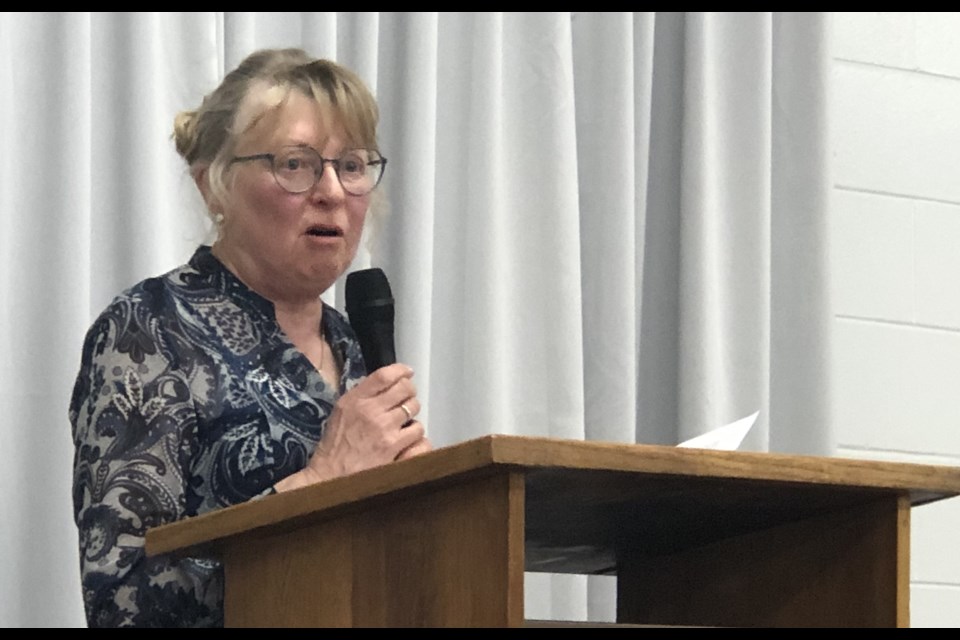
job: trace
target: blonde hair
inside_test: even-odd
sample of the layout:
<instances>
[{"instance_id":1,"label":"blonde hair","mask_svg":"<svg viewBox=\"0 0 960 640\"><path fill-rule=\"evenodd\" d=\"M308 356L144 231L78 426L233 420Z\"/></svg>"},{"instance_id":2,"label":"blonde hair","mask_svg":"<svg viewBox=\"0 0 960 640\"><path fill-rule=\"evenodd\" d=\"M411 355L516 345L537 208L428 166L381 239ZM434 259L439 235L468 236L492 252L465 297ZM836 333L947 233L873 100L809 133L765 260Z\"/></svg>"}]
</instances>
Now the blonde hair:
<instances>
[{"instance_id":1,"label":"blonde hair","mask_svg":"<svg viewBox=\"0 0 960 640\"><path fill-rule=\"evenodd\" d=\"M233 70L227 74L219 86L205 97L198 109L182 111L175 116L173 136L178 154L184 158L193 175L206 167L205 179L213 197L221 202L227 193L226 174L239 135L253 127L266 113L281 106L293 90L317 101L323 113L331 114L337 123L343 126L350 145L379 150L376 133L379 117L378 106L372 94L360 77L350 70L330 60L313 58L300 48L260 49L249 55ZM385 211L386 200L377 195L371 198L371 214ZM211 216L215 214L208 202Z\"/></svg>"}]
</instances>

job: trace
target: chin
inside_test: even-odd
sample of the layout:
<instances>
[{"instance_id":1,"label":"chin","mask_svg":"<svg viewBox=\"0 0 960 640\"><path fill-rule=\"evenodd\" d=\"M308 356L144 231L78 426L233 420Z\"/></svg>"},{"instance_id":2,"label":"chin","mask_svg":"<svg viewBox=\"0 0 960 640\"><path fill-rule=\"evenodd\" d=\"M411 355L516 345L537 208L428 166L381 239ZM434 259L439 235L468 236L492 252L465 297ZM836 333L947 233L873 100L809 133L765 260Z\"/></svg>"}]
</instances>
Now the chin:
<instances>
[{"instance_id":1,"label":"chin","mask_svg":"<svg viewBox=\"0 0 960 640\"><path fill-rule=\"evenodd\" d=\"M312 285L322 293L329 289L343 273L346 268L339 264L324 263L319 265L315 265L305 277Z\"/></svg>"}]
</instances>

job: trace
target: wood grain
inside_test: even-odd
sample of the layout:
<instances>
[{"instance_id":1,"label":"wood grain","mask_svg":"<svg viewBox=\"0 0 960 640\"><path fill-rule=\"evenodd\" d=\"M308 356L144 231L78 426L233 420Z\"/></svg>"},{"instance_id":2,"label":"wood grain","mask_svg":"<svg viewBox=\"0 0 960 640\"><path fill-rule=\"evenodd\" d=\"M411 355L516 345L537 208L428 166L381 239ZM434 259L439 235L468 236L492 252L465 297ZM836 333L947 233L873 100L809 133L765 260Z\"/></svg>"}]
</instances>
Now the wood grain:
<instances>
[{"instance_id":1,"label":"wood grain","mask_svg":"<svg viewBox=\"0 0 960 640\"><path fill-rule=\"evenodd\" d=\"M522 479L515 474L503 474L469 482L412 499L380 504L377 508L262 537L237 538L225 545L226 584L225 621L227 627L512 627L523 626L523 528Z\"/></svg>"},{"instance_id":2,"label":"wood grain","mask_svg":"<svg viewBox=\"0 0 960 640\"><path fill-rule=\"evenodd\" d=\"M780 486L821 486L829 489L847 487L858 493L875 489L907 495L914 506L960 494L960 468L939 466L765 453L717 451L646 445L632 445L501 435L490 435L432 451L421 456L248 503L215 511L192 519L151 529L147 534L146 548L149 555L181 550L260 528L300 526L302 521L335 516L341 508L354 509L376 497L424 490L443 483L459 482L462 478L493 473L496 467L505 465L527 471L535 483L540 481L534 470L554 470L554 476L579 471L601 471L604 476L620 476L615 482L640 485L650 482L652 477L678 479L677 488L694 478L710 484L725 479L733 481L730 485L773 484ZM598 476L571 473L572 484L579 485Z\"/></svg>"},{"instance_id":3,"label":"wood grain","mask_svg":"<svg viewBox=\"0 0 960 640\"><path fill-rule=\"evenodd\" d=\"M911 509L960 494L960 469L943 466L493 435L436 450L422 456L148 530L146 552L219 556L226 562L227 620L235 626L486 626L495 627L550 626L523 618L524 571L617 575L618 623L627 626L909 626L909 533Z\"/></svg>"}]
</instances>

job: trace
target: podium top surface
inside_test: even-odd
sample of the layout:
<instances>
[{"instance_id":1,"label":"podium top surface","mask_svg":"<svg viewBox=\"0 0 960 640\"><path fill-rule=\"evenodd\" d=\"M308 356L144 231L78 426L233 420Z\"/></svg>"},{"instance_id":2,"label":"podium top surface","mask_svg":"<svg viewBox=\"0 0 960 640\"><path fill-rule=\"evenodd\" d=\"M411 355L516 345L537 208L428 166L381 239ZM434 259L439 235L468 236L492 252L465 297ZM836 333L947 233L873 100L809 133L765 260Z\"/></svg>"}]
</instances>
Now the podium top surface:
<instances>
[{"instance_id":1,"label":"podium top surface","mask_svg":"<svg viewBox=\"0 0 960 640\"><path fill-rule=\"evenodd\" d=\"M882 498L901 497L914 506L960 495L960 467L754 452L726 451L504 435L489 435L435 450L420 456L151 529L147 532L146 549L149 555L212 546L251 531L264 531L326 517L374 500L392 499L494 473L518 473L524 476L526 524L530 544L571 545L605 536L601 529L614 532L626 517L635 526L640 517L647 526L650 544L670 544L687 519L713 514L716 521L735 523L729 534L739 527L769 526L819 512L839 509ZM602 562L595 558L588 572L602 573Z\"/></svg>"}]
</instances>

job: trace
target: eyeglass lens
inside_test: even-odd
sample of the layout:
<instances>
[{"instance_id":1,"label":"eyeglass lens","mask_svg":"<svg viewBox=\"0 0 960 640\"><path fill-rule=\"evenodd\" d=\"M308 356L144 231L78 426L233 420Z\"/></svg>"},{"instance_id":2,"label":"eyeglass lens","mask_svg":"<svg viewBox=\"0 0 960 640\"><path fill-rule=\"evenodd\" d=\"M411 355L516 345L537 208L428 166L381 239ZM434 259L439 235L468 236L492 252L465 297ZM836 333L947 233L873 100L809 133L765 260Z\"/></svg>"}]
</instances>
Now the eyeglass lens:
<instances>
[{"instance_id":1,"label":"eyeglass lens","mask_svg":"<svg viewBox=\"0 0 960 640\"><path fill-rule=\"evenodd\" d=\"M311 189L321 177L325 162L331 162L345 191L354 195L365 195L374 189L380 181L385 161L379 153L373 150L358 149L348 150L337 159L323 159L314 149L307 147L288 147L275 154L273 168L278 183L285 189L296 194Z\"/></svg>"}]
</instances>

